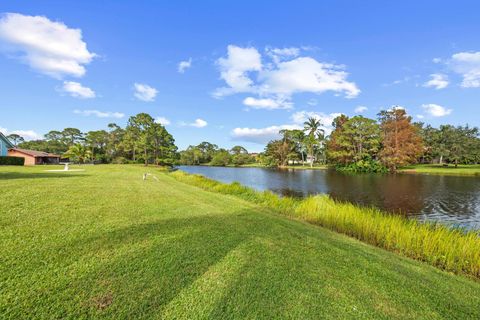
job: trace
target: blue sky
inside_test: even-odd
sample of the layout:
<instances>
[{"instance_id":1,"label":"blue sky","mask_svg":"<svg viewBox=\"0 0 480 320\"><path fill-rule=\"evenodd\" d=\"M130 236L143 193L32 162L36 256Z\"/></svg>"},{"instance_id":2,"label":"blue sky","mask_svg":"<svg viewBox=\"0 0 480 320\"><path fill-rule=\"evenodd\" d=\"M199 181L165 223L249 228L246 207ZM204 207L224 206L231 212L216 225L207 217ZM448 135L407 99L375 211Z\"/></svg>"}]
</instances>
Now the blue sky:
<instances>
[{"instance_id":1,"label":"blue sky","mask_svg":"<svg viewBox=\"0 0 480 320\"><path fill-rule=\"evenodd\" d=\"M332 117L340 113L373 117L381 110L396 105L404 106L414 118L436 126L442 123L480 125L478 113L480 97L480 39L479 4L474 1L456 1L449 4L437 1L353 1L298 1L294 2L264 1L239 1L235 4L218 1L191 1L162 3L150 1L11 1L0 6L0 130L7 133L18 132L29 138L39 137L50 130L76 126L83 131L103 129L112 121L124 126L130 116L144 111L161 121L174 136L180 148L206 140L224 147L242 144L252 151L262 150L264 142L274 137L279 128L298 128L307 116L320 117L328 131Z\"/></svg>"}]
</instances>

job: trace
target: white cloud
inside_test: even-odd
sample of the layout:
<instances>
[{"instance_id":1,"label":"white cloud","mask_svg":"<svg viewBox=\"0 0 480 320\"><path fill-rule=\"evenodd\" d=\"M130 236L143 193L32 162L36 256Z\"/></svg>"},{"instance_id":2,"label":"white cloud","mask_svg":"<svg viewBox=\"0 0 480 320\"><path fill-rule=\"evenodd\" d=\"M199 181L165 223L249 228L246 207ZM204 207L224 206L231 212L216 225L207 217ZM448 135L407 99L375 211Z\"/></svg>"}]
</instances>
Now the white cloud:
<instances>
[{"instance_id":1,"label":"white cloud","mask_svg":"<svg viewBox=\"0 0 480 320\"><path fill-rule=\"evenodd\" d=\"M354 110L355 113L362 113L368 110L369 109L365 106L357 106Z\"/></svg>"},{"instance_id":2,"label":"white cloud","mask_svg":"<svg viewBox=\"0 0 480 320\"><path fill-rule=\"evenodd\" d=\"M280 138L281 136L279 133L280 130L286 129L290 130L297 129L302 129L303 127L294 124L292 125L288 125L272 126L264 128L247 128L249 127L241 128L234 128L232 132L232 138L235 140L250 142L261 144L266 144L271 140Z\"/></svg>"},{"instance_id":3,"label":"white cloud","mask_svg":"<svg viewBox=\"0 0 480 320\"><path fill-rule=\"evenodd\" d=\"M6 128L0 127L0 132L7 136L11 134L16 134L22 137L26 140L35 140L42 139L42 135L40 135L33 130L13 130L11 131Z\"/></svg>"},{"instance_id":4,"label":"white cloud","mask_svg":"<svg viewBox=\"0 0 480 320\"><path fill-rule=\"evenodd\" d=\"M449 84L448 77L447 75L441 74L435 73L437 74L432 74L430 75L431 79L423 84L424 87L432 87L438 90L446 88Z\"/></svg>"},{"instance_id":5,"label":"white cloud","mask_svg":"<svg viewBox=\"0 0 480 320\"><path fill-rule=\"evenodd\" d=\"M262 81L260 92L286 96L290 96L295 93L309 92L314 93L322 93L328 91L332 91L345 94L347 98L352 98L358 95L360 91L354 83L346 81L347 73L343 71L341 66L322 63L310 57L300 57L293 60L281 62L277 64L275 69L263 71L259 77Z\"/></svg>"},{"instance_id":6,"label":"white cloud","mask_svg":"<svg viewBox=\"0 0 480 320\"><path fill-rule=\"evenodd\" d=\"M463 76L463 80L461 86L467 88L476 88L480 87L480 51L478 52L462 52L453 54L449 64L453 71Z\"/></svg>"},{"instance_id":7,"label":"white cloud","mask_svg":"<svg viewBox=\"0 0 480 320\"><path fill-rule=\"evenodd\" d=\"M79 110L77 109L73 111L73 113L85 116L95 116L99 118L115 118L119 119L124 117L125 115L124 113L118 112L104 112L96 110Z\"/></svg>"},{"instance_id":8,"label":"white cloud","mask_svg":"<svg viewBox=\"0 0 480 320\"><path fill-rule=\"evenodd\" d=\"M189 60L181 61L178 65L178 72L180 73L184 73L186 69L190 68L192 64L192 58L187 59Z\"/></svg>"},{"instance_id":9,"label":"white cloud","mask_svg":"<svg viewBox=\"0 0 480 320\"><path fill-rule=\"evenodd\" d=\"M424 119L424 115L418 114L415 116L419 119Z\"/></svg>"},{"instance_id":10,"label":"white cloud","mask_svg":"<svg viewBox=\"0 0 480 320\"><path fill-rule=\"evenodd\" d=\"M391 107L386 110L388 111L401 110L405 110L406 112L406 108L402 106L396 105L392 105Z\"/></svg>"},{"instance_id":11,"label":"white cloud","mask_svg":"<svg viewBox=\"0 0 480 320\"><path fill-rule=\"evenodd\" d=\"M442 106L435 104L423 104L422 107L425 111L425 112L434 117L442 117L451 114L452 110L453 109L448 109Z\"/></svg>"},{"instance_id":12,"label":"white cloud","mask_svg":"<svg viewBox=\"0 0 480 320\"><path fill-rule=\"evenodd\" d=\"M438 58L433 58L432 61L434 63L438 63L442 62L442 59L437 57Z\"/></svg>"},{"instance_id":13,"label":"white cloud","mask_svg":"<svg viewBox=\"0 0 480 320\"><path fill-rule=\"evenodd\" d=\"M158 90L146 84L136 83L134 85L134 91L135 89L134 96L138 99L146 102L150 102L154 101L156 96L158 92Z\"/></svg>"},{"instance_id":14,"label":"white cloud","mask_svg":"<svg viewBox=\"0 0 480 320\"><path fill-rule=\"evenodd\" d=\"M64 81L61 91L65 92L69 94L73 97L84 99L93 98L97 97L96 96L95 92L91 89L87 87L82 86L80 83L72 81Z\"/></svg>"},{"instance_id":15,"label":"white cloud","mask_svg":"<svg viewBox=\"0 0 480 320\"><path fill-rule=\"evenodd\" d=\"M343 66L320 62L310 57L297 57L299 51L292 48L280 49L269 49L266 55L272 58L273 63L262 64L262 57L256 48L243 48L231 45L228 48L227 57L218 59L216 64L220 67L221 78L226 82L227 87L218 88L214 93L214 97L222 97L230 94L241 93L249 93L258 94L261 99L269 98L275 100L290 100L293 94L306 92L320 94L327 91L332 91L338 94L344 93L347 98L356 97L360 92L355 83L347 81L348 73L344 71ZM279 58L280 53L284 59Z\"/></svg>"},{"instance_id":16,"label":"white cloud","mask_svg":"<svg viewBox=\"0 0 480 320\"><path fill-rule=\"evenodd\" d=\"M289 109L292 107L292 103L290 101L286 100L276 100L269 98L258 99L253 97L248 97L243 100L243 104L249 107L256 109L265 109L269 110L278 109Z\"/></svg>"},{"instance_id":17,"label":"white cloud","mask_svg":"<svg viewBox=\"0 0 480 320\"><path fill-rule=\"evenodd\" d=\"M157 117L155 120L155 122L160 124L164 126L170 125L170 120L164 117Z\"/></svg>"},{"instance_id":18,"label":"white cloud","mask_svg":"<svg viewBox=\"0 0 480 320\"><path fill-rule=\"evenodd\" d=\"M65 75L79 77L83 76L86 72L85 65L91 62L96 55L88 51L86 43L82 39L82 33L80 29L74 29L67 27L63 22L54 22L43 16L31 16L14 13L7 13L2 16L0 20L0 42L2 51L12 55L39 72L57 78L61 78Z\"/></svg>"},{"instance_id":19,"label":"white cloud","mask_svg":"<svg viewBox=\"0 0 480 320\"><path fill-rule=\"evenodd\" d=\"M208 125L207 121L204 120L200 118L197 118L194 122L190 123L184 122L180 122L179 125L182 126L189 126L198 128L202 128L207 126Z\"/></svg>"},{"instance_id":20,"label":"white cloud","mask_svg":"<svg viewBox=\"0 0 480 320\"><path fill-rule=\"evenodd\" d=\"M311 106L316 106L318 103L319 102L315 99L311 99L307 101L307 104Z\"/></svg>"},{"instance_id":21,"label":"white cloud","mask_svg":"<svg viewBox=\"0 0 480 320\"><path fill-rule=\"evenodd\" d=\"M248 72L261 70L262 66L260 53L254 48L243 48L232 45L227 46L228 53L226 58L219 58L217 61L220 71L220 76L226 83L228 87L219 88L213 93L216 98L235 93L244 92L252 92L253 90L252 86L253 82L248 76Z\"/></svg>"},{"instance_id":22,"label":"white cloud","mask_svg":"<svg viewBox=\"0 0 480 320\"><path fill-rule=\"evenodd\" d=\"M193 123L190 125L198 128L202 128L207 126L209 124L204 120L199 118L195 120L194 123Z\"/></svg>"},{"instance_id":23,"label":"white cloud","mask_svg":"<svg viewBox=\"0 0 480 320\"><path fill-rule=\"evenodd\" d=\"M275 64L283 60L290 58L299 56L300 52L300 48L293 47L285 48L271 48L267 47L265 51L267 55L271 57Z\"/></svg>"}]
</instances>

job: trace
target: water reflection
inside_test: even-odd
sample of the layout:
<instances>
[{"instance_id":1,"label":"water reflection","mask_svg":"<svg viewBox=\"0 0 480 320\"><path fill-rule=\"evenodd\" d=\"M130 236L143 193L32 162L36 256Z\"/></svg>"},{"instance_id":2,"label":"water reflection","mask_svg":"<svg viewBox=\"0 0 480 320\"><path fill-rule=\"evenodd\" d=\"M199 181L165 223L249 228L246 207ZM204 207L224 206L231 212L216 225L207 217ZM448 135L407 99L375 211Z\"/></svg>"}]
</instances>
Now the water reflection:
<instances>
[{"instance_id":1,"label":"water reflection","mask_svg":"<svg viewBox=\"0 0 480 320\"><path fill-rule=\"evenodd\" d=\"M476 177L466 177L398 174L394 175L345 175L332 170L283 170L259 168L233 168L194 166L179 167L186 172L199 174L227 183L236 181L259 190L271 190L283 196L301 197L314 194L327 194L338 200L351 202L359 205L374 206L388 211L402 214L422 220L430 220L459 225L468 228L480 228L480 179Z\"/></svg>"}]
</instances>

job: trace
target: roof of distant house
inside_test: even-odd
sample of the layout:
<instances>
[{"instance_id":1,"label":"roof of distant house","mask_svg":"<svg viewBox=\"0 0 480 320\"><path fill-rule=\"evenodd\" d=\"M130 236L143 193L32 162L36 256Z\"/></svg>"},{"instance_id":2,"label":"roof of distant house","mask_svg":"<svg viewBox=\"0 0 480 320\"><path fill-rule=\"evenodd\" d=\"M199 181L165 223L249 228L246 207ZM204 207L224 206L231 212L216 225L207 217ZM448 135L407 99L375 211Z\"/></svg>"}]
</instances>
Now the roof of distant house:
<instances>
[{"instance_id":1,"label":"roof of distant house","mask_svg":"<svg viewBox=\"0 0 480 320\"><path fill-rule=\"evenodd\" d=\"M40 151L32 150L17 148L13 148L9 150L12 150L17 151L24 154L34 157L59 157L61 156L56 154Z\"/></svg>"}]
</instances>

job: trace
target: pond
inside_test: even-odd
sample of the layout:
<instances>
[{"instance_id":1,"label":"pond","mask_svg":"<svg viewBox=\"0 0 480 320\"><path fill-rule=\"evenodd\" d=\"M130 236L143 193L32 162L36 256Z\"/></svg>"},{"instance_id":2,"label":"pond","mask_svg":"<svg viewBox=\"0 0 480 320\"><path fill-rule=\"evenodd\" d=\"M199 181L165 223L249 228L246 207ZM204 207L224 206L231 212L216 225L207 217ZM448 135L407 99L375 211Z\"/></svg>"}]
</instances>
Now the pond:
<instances>
[{"instance_id":1,"label":"pond","mask_svg":"<svg viewBox=\"0 0 480 320\"><path fill-rule=\"evenodd\" d=\"M365 206L375 206L389 212L406 215L423 221L427 220L460 226L470 229L480 229L480 177L407 174L382 175L372 174L347 175L331 170L303 170L281 169L216 167L200 166L180 166L179 169L189 173L199 174L226 183L237 181L242 184L260 190L270 190L280 195L300 197L317 194L326 194L337 200L346 201Z\"/></svg>"}]
</instances>

